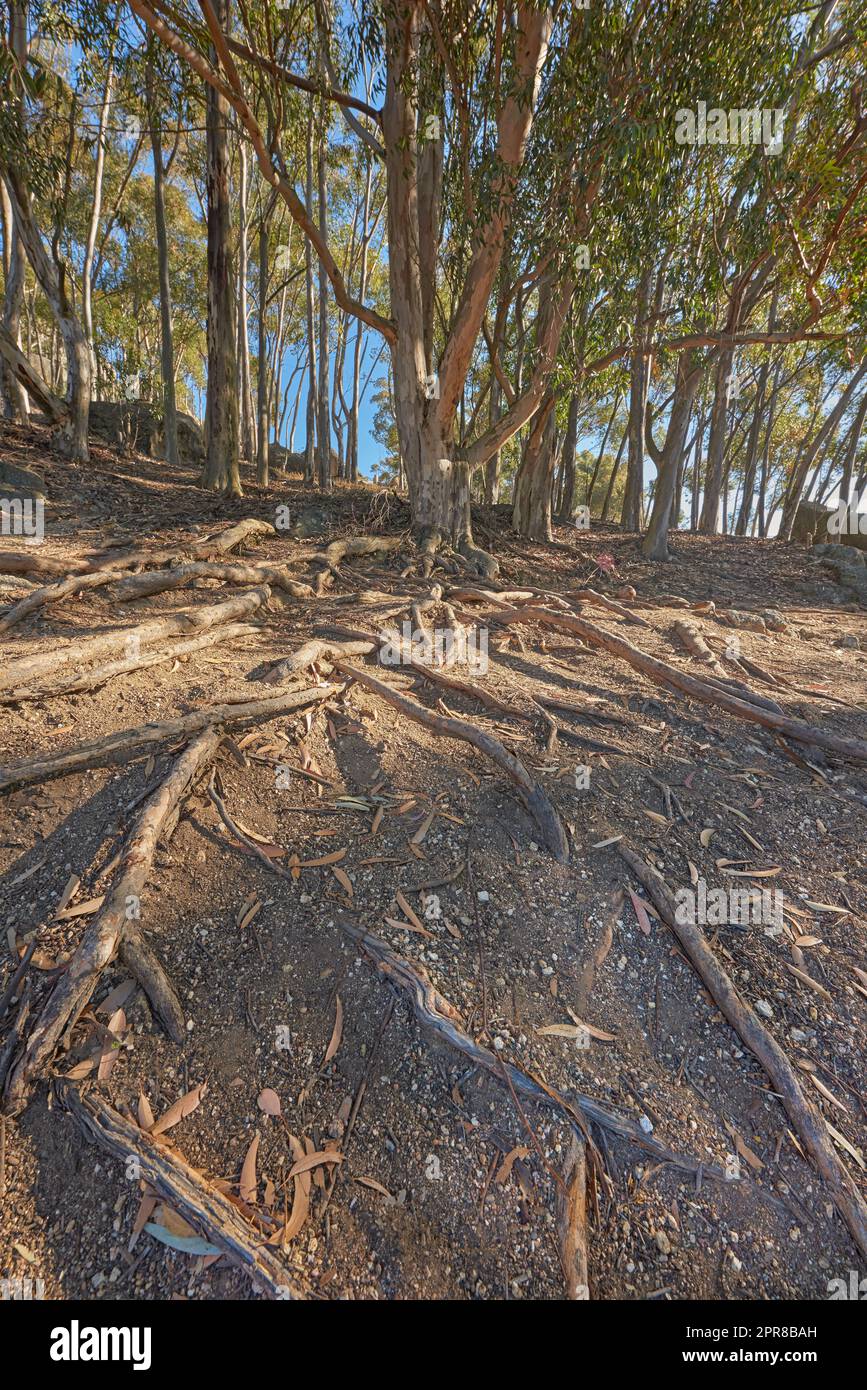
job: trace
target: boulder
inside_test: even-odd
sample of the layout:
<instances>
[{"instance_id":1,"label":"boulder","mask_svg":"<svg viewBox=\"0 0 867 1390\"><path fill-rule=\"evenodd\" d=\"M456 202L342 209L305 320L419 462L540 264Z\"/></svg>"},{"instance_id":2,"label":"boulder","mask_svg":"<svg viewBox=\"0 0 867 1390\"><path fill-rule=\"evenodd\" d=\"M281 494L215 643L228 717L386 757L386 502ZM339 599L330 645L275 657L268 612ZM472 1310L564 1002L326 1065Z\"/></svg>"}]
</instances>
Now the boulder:
<instances>
[{"instance_id":1,"label":"boulder","mask_svg":"<svg viewBox=\"0 0 867 1390\"><path fill-rule=\"evenodd\" d=\"M93 401L90 408L89 426L91 434L102 440L111 447L124 452L139 452L154 458L164 458L165 452L162 414L149 403L142 401L115 402ZM205 454L203 432L195 418L183 412L177 412L180 462L199 468L204 464Z\"/></svg>"},{"instance_id":2,"label":"boulder","mask_svg":"<svg viewBox=\"0 0 867 1390\"><path fill-rule=\"evenodd\" d=\"M303 475L305 470L305 454L288 450L283 446L272 442L269 447L269 463L271 468L282 473L299 473ZM336 452L332 448L331 453L331 477L336 478L339 474L340 459ZM319 457L318 451L314 451L314 470L318 470Z\"/></svg>"},{"instance_id":3,"label":"boulder","mask_svg":"<svg viewBox=\"0 0 867 1390\"><path fill-rule=\"evenodd\" d=\"M811 536L817 545L827 542L839 543L867 552L867 515L846 508L830 507L814 502L803 502L799 505L792 532L792 540L806 543Z\"/></svg>"},{"instance_id":4,"label":"boulder","mask_svg":"<svg viewBox=\"0 0 867 1390\"><path fill-rule=\"evenodd\" d=\"M306 507L300 512L292 528L293 534L300 539L307 539L321 536L327 532L331 523L331 517L325 509L314 504Z\"/></svg>"},{"instance_id":5,"label":"boulder","mask_svg":"<svg viewBox=\"0 0 867 1390\"><path fill-rule=\"evenodd\" d=\"M0 459L0 497L9 500L16 498L24 500L46 500L45 481L33 471Z\"/></svg>"},{"instance_id":6,"label":"boulder","mask_svg":"<svg viewBox=\"0 0 867 1390\"><path fill-rule=\"evenodd\" d=\"M802 501L798 507L792 530L791 540L802 543L807 542L809 537L818 541L827 539L827 522L834 510L822 504L810 501Z\"/></svg>"},{"instance_id":7,"label":"boulder","mask_svg":"<svg viewBox=\"0 0 867 1390\"><path fill-rule=\"evenodd\" d=\"M824 543L819 543L812 548L811 554L818 556L835 574L839 583L863 606L867 608L867 558L861 550L849 545Z\"/></svg>"}]
</instances>

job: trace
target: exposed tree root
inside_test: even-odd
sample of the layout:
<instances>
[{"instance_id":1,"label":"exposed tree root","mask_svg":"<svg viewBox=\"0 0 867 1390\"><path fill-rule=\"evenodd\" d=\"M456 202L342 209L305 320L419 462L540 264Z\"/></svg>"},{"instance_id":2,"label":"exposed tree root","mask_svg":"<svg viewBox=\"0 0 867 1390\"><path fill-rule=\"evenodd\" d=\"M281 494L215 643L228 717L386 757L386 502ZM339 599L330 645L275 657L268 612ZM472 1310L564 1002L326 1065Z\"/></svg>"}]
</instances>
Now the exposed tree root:
<instances>
[{"instance_id":1,"label":"exposed tree root","mask_svg":"<svg viewBox=\"0 0 867 1390\"><path fill-rule=\"evenodd\" d=\"M469 564L474 572L485 578L495 578L499 571L499 563L494 556L487 551L475 545L468 537L464 537L458 544L457 551Z\"/></svg>"},{"instance_id":2,"label":"exposed tree root","mask_svg":"<svg viewBox=\"0 0 867 1390\"><path fill-rule=\"evenodd\" d=\"M278 663L265 677L266 683L277 684L321 660L330 661L335 658L370 654L376 647L375 640L330 641L326 639L311 639L288 657Z\"/></svg>"},{"instance_id":3,"label":"exposed tree root","mask_svg":"<svg viewBox=\"0 0 867 1390\"><path fill-rule=\"evenodd\" d=\"M423 967L396 954L380 939L341 919L340 926L364 950L387 980L406 996L420 1025L480 1066L502 1083L505 1073L517 1093L532 1100L553 1106L568 1118L581 1136L586 1138L588 1121L624 1140L636 1144L659 1160L693 1174L701 1171L705 1177L726 1181L723 1169L689 1156L673 1152L647 1134L629 1117L583 1093L572 1092L568 1099L531 1074L501 1059L477 1043L467 1034L463 1020L457 1011L434 987Z\"/></svg>"},{"instance_id":4,"label":"exposed tree root","mask_svg":"<svg viewBox=\"0 0 867 1390\"><path fill-rule=\"evenodd\" d=\"M31 686L0 692L0 704L12 704L24 700L39 699L92 690L119 676L178 659L225 641L258 633L258 628L248 624L226 624L202 635L176 644L168 648L146 652L92 669L79 675L63 676Z\"/></svg>"},{"instance_id":5,"label":"exposed tree root","mask_svg":"<svg viewBox=\"0 0 867 1390\"><path fill-rule=\"evenodd\" d=\"M202 558L212 555L227 554L252 537L275 537L279 534L272 525L257 518L246 518L215 534L191 543L187 546L155 551L140 549L113 555L101 555L94 558L94 565L100 569L123 570L141 566L167 565L189 553Z\"/></svg>"},{"instance_id":6,"label":"exposed tree root","mask_svg":"<svg viewBox=\"0 0 867 1390\"><path fill-rule=\"evenodd\" d=\"M0 769L0 792L41 782L66 773L112 764L119 755L129 756L139 750L148 749L166 742L190 736L212 726L221 725L228 729L250 723L265 722L282 714L327 699L339 689L337 685L326 685L283 693L268 699L238 704L223 704L206 707L164 722L156 722L123 730L86 744L82 744L60 753L23 761Z\"/></svg>"},{"instance_id":7,"label":"exposed tree root","mask_svg":"<svg viewBox=\"0 0 867 1390\"><path fill-rule=\"evenodd\" d=\"M575 599L582 603L586 603L600 607L621 617L628 623L646 628L651 627L640 615L617 602L591 589L581 589L568 592L568 597Z\"/></svg>"},{"instance_id":8,"label":"exposed tree root","mask_svg":"<svg viewBox=\"0 0 867 1390\"><path fill-rule=\"evenodd\" d=\"M184 1029L183 1013L164 972L142 940L135 924L140 911L140 901L164 823L197 776L214 758L222 736L216 729L206 728L179 756L166 777L144 804L128 834L110 887L64 974L59 979L31 1030L24 1050L12 1069L5 1092L6 1109L12 1114L21 1109L30 1086L48 1062L67 1027L74 1024L93 993L102 972L116 954L125 934L131 939L133 947L124 960L130 968L144 965L142 986L158 985L154 1004L163 1019L176 1028L175 1042L182 1040Z\"/></svg>"},{"instance_id":9,"label":"exposed tree root","mask_svg":"<svg viewBox=\"0 0 867 1390\"><path fill-rule=\"evenodd\" d=\"M0 617L0 633L6 632L34 612L45 606L59 602L64 598L91 588L104 586L112 581L112 575L92 572L68 576L44 587L32 591Z\"/></svg>"},{"instance_id":10,"label":"exposed tree root","mask_svg":"<svg viewBox=\"0 0 867 1390\"><path fill-rule=\"evenodd\" d=\"M151 645L165 637L187 633L202 632L224 623L249 617L269 599L270 591L267 585L244 593L226 601L147 621L136 626L114 631L10 663L0 673L0 689L28 687L33 679L69 664L85 664L94 659L124 651L133 654L138 647Z\"/></svg>"},{"instance_id":11,"label":"exposed tree root","mask_svg":"<svg viewBox=\"0 0 867 1390\"><path fill-rule=\"evenodd\" d=\"M546 626L573 633L616 656L660 683L683 692L691 698L716 706L800 742L813 745L854 761L867 762L867 742L830 733L805 721L784 716L753 702L729 693L719 687L693 677L637 648L630 643L580 617L535 608L531 610L509 610L509 614L499 615L501 621L524 622L538 621Z\"/></svg>"},{"instance_id":12,"label":"exposed tree root","mask_svg":"<svg viewBox=\"0 0 867 1390\"><path fill-rule=\"evenodd\" d=\"M36 579L64 577L77 573L91 573L95 567L87 561L69 561L37 556L32 550L26 549L22 551L0 552L0 573L20 576Z\"/></svg>"},{"instance_id":13,"label":"exposed tree root","mask_svg":"<svg viewBox=\"0 0 867 1390\"><path fill-rule=\"evenodd\" d=\"M464 721L436 714L361 670L336 659L333 667L343 675L358 682L385 700L406 715L439 735L455 738L469 743L487 756L503 770L517 789L524 804L537 823L546 844L557 862L566 863L569 856L567 835L559 817L541 785L533 780L521 761L506 749L499 741Z\"/></svg>"},{"instance_id":14,"label":"exposed tree root","mask_svg":"<svg viewBox=\"0 0 867 1390\"><path fill-rule=\"evenodd\" d=\"M261 1233L247 1223L233 1203L199 1172L188 1164L177 1149L161 1144L94 1093L83 1094L66 1082L56 1087L61 1102L89 1138L125 1165L131 1156L137 1159L142 1180L193 1225L208 1242L220 1248L231 1262L247 1272L258 1289L273 1299L305 1300L292 1273L272 1247L264 1243Z\"/></svg>"},{"instance_id":15,"label":"exposed tree root","mask_svg":"<svg viewBox=\"0 0 867 1390\"><path fill-rule=\"evenodd\" d=\"M674 934L717 1005L735 1032L764 1068L800 1139L827 1185L834 1203L847 1225L862 1255L867 1258L867 1206L834 1149L823 1118L804 1095L789 1059L749 1006L741 997L697 926L679 921L675 901L663 878L629 848L621 844L616 847L620 855L650 895L656 908Z\"/></svg>"},{"instance_id":16,"label":"exposed tree root","mask_svg":"<svg viewBox=\"0 0 867 1390\"><path fill-rule=\"evenodd\" d=\"M156 570L133 576L118 581L112 597L119 602L129 602L172 589L191 587L198 579L217 579L230 584L245 585L265 585L282 590L294 597L307 599L315 596L312 586L291 579L285 567L261 564L254 566L208 562L194 562L177 568Z\"/></svg>"},{"instance_id":17,"label":"exposed tree root","mask_svg":"<svg viewBox=\"0 0 867 1390\"><path fill-rule=\"evenodd\" d=\"M691 623L685 620L677 620L673 625L671 631L674 638L683 646L685 650L699 662L704 664L718 676L725 680L726 673L716 656L698 629Z\"/></svg>"},{"instance_id":18,"label":"exposed tree root","mask_svg":"<svg viewBox=\"0 0 867 1390\"><path fill-rule=\"evenodd\" d=\"M404 539L399 536L356 536L336 540L327 546L324 552L316 553L311 557L311 561L323 563L331 569L336 569L345 558L399 550L404 545Z\"/></svg>"},{"instance_id":19,"label":"exposed tree root","mask_svg":"<svg viewBox=\"0 0 867 1390\"><path fill-rule=\"evenodd\" d=\"M119 948L120 959L144 990L149 1000L153 1012L171 1040L179 1046L184 1040L186 1019L178 996L165 970L154 951L140 932L128 924Z\"/></svg>"}]
</instances>

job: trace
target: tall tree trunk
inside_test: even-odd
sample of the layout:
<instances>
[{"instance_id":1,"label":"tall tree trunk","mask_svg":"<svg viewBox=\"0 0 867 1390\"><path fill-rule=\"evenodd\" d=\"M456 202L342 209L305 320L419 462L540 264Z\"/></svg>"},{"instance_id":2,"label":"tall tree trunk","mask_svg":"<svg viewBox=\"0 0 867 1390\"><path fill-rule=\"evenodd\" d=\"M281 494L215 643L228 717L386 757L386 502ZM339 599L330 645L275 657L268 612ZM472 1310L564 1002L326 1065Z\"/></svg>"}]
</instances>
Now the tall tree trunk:
<instances>
[{"instance_id":1,"label":"tall tree trunk","mask_svg":"<svg viewBox=\"0 0 867 1390\"><path fill-rule=\"evenodd\" d=\"M96 377L97 365L92 306L94 257L101 213L104 176L106 142L105 138L108 113L110 108L114 81L113 49L109 56L98 123L92 206L85 246L82 270L82 314L83 326L90 352L92 375Z\"/></svg>"},{"instance_id":2,"label":"tall tree trunk","mask_svg":"<svg viewBox=\"0 0 867 1390\"><path fill-rule=\"evenodd\" d=\"M645 322L650 301L651 271L647 269L643 272L638 286L634 342L630 368L630 396L627 432L628 443L627 472L621 517L621 527L627 531L637 531L641 528L644 481L644 451L645 421L649 384L649 367L645 347Z\"/></svg>"},{"instance_id":3,"label":"tall tree trunk","mask_svg":"<svg viewBox=\"0 0 867 1390\"><path fill-rule=\"evenodd\" d=\"M161 367L163 402L163 428L165 461L172 469L179 466L179 452L173 340L170 265L165 203L165 173L163 159L160 107L155 94L153 60L149 57L145 69L147 104L154 172L154 205L160 303L161 341Z\"/></svg>"},{"instance_id":4,"label":"tall tree trunk","mask_svg":"<svg viewBox=\"0 0 867 1390\"><path fill-rule=\"evenodd\" d=\"M315 296L312 246L309 238L305 238L306 319L307 337L308 381L306 408L305 476L308 482L313 481L315 466L316 424L317 414ZM314 214L313 197L313 119L312 103L308 113L306 147L306 214L312 222Z\"/></svg>"},{"instance_id":5,"label":"tall tree trunk","mask_svg":"<svg viewBox=\"0 0 867 1390\"><path fill-rule=\"evenodd\" d=\"M329 380L328 277L323 262L319 261L319 370L318 393L318 486L326 492L332 489ZM327 155L328 109L324 96L320 103L317 154L319 231L323 242L327 242ZM320 64L324 73L324 58Z\"/></svg>"},{"instance_id":6,"label":"tall tree trunk","mask_svg":"<svg viewBox=\"0 0 867 1390\"><path fill-rule=\"evenodd\" d=\"M258 237L258 351L257 374L257 405L258 417L256 462L257 470L257 483L261 486L269 486L269 380L267 346L267 308L269 273L268 263L269 241L268 221L274 202L272 197L262 203Z\"/></svg>"},{"instance_id":7,"label":"tall tree trunk","mask_svg":"<svg viewBox=\"0 0 867 1390\"><path fill-rule=\"evenodd\" d=\"M347 466L349 479L355 483L358 478L360 396L361 358L364 326L360 318L356 324L352 360L352 391L348 429L347 450ZM362 213L361 246L359 276L358 299L363 302L366 296L370 237L371 237L370 210L373 176L373 161L367 156L366 166L365 190Z\"/></svg>"},{"instance_id":8,"label":"tall tree trunk","mask_svg":"<svg viewBox=\"0 0 867 1390\"><path fill-rule=\"evenodd\" d=\"M679 355L676 374L675 393L670 412L664 448L656 458L658 472L650 520L642 545L642 554L650 560L665 560L669 558L668 531L672 521L672 510L683 451L694 401L702 379L702 367L692 349L686 349Z\"/></svg>"},{"instance_id":9,"label":"tall tree trunk","mask_svg":"<svg viewBox=\"0 0 867 1390\"><path fill-rule=\"evenodd\" d=\"M600 518L601 522L608 522L610 513L614 490L622 459L628 440L628 427L624 432L612 468L607 487Z\"/></svg>"},{"instance_id":10,"label":"tall tree trunk","mask_svg":"<svg viewBox=\"0 0 867 1390\"><path fill-rule=\"evenodd\" d=\"M239 142L239 223L237 348L238 388L240 403L240 453L246 460L252 461L256 456L255 424L253 410L250 364L248 292L249 253L248 246L248 176L246 146L242 137Z\"/></svg>"},{"instance_id":11,"label":"tall tree trunk","mask_svg":"<svg viewBox=\"0 0 867 1390\"><path fill-rule=\"evenodd\" d=\"M501 450L496 450L488 460L485 466L484 498L487 505L495 505L499 502L501 462ZM501 414L502 396L502 390L499 381L495 378L491 381L489 408L489 423L493 426L499 419Z\"/></svg>"},{"instance_id":12,"label":"tall tree trunk","mask_svg":"<svg viewBox=\"0 0 867 1390\"><path fill-rule=\"evenodd\" d=\"M63 426L59 440L61 448L72 461L85 462L89 461L88 424L92 382L90 349L81 322L76 314L68 287L69 279L66 266L60 258L53 259L48 255L35 219L30 191L19 166L7 166L1 171L5 177L17 229L31 266L53 314L64 349L67 375L67 397L70 408L69 421Z\"/></svg>"},{"instance_id":13,"label":"tall tree trunk","mask_svg":"<svg viewBox=\"0 0 867 1390\"><path fill-rule=\"evenodd\" d=\"M208 312L207 327L208 368L205 424L206 458L202 481L204 487L241 496L239 470L239 422L236 349L237 345L236 287L232 264L228 134L229 108L226 99L209 84L206 103ZM229 24L229 0L214 0L220 26L226 31Z\"/></svg>"},{"instance_id":14,"label":"tall tree trunk","mask_svg":"<svg viewBox=\"0 0 867 1390\"><path fill-rule=\"evenodd\" d=\"M698 529L705 534L716 534L719 529L719 518L723 481L723 469L727 428L730 381L734 359L733 349L720 349L714 376L714 393L711 414L703 505Z\"/></svg>"},{"instance_id":15,"label":"tall tree trunk","mask_svg":"<svg viewBox=\"0 0 867 1390\"><path fill-rule=\"evenodd\" d=\"M26 252L17 227L9 194L4 181L0 177L0 191L2 195L4 270L5 287L2 326L15 347L21 348L20 329L26 273ZM5 414L10 418L17 418L26 423L29 419L29 407L27 394L18 378L10 369L8 363L4 362L0 364L0 384L3 394ZM17 62L23 65L28 51L27 28L27 4L16 0L10 0L8 40L10 50ZM18 91L18 113L23 125L23 90ZM40 360L40 370L45 376L45 366Z\"/></svg>"},{"instance_id":16,"label":"tall tree trunk","mask_svg":"<svg viewBox=\"0 0 867 1390\"><path fill-rule=\"evenodd\" d=\"M753 505L753 500L758 463L758 454L768 377L770 366L770 351L768 350L759 372L753 415L747 442L747 447L743 478L743 491L740 510L736 520L735 535L745 536L748 532ZM773 333L778 295L776 289L772 296L768 318L768 332Z\"/></svg>"},{"instance_id":17,"label":"tall tree trunk","mask_svg":"<svg viewBox=\"0 0 867 1390\"><path fill-rule=\"evenodd\" d=\"M620 395L618 391L615 395L615 401L602 441L588 485L586 495L586 503L588 510L592 512L592 501L604 454L620 403Z\"/></svg>"}]
</instances>

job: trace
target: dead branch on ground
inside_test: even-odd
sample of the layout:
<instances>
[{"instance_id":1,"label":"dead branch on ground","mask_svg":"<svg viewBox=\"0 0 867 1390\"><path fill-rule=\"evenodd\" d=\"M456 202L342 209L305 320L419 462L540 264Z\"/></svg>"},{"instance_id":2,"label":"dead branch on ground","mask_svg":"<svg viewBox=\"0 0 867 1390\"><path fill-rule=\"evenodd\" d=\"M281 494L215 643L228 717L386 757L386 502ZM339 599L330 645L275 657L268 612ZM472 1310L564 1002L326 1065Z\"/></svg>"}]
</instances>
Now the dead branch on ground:
<instances>
[{"instance_id":1,"label":"dead branch on ground","mask_svg":"<svg viewBox=\"0 0 867 1390\"><path fill-rule=\"evenodd\" d=\"M184 1159L178 1150L161 1144L94 1093L83 1094L68 1083L56 1087L61 1102L90 1139L125 1164L131 1155L137 1159L142 1180L201 1233L208 1242L220 1248L230 1261L248 1273L256 1286L273 1299L305 1300L305 1295L298 1287L293 1275L271 1246L264 1243L260 1233L249 1225L232 1202Z\"/></svg>"},{"instance_id":2,"label":"dead branch on ground","mask_svg":"<svg viewBox=\"0 0 867 1390\"><path fill-rule=\"evenodd\" d=\"M228 729L251 723L265 722L282 714L328 699L340 688L333 684L286 692L268 699L251 702L208 706L168 721L152 723L123 730L86 744L81 744L61 753L23 761L0 769L0 792L44 781L66 773L110 764L121 754L126 755L170 741L190 736L208 727L221 725Z\"/></svg>"},{"instance_id":3,"label":"dead branch on ground","mask_svg":"<svg viewBox=\"0 0 867 1390\"><path fill-rule=\"evenodd\" d=\"M439 735L458 739L470 743L502 769L516 788L524 804L537 823L546 844L557 861L566 864L569 856L567 836L559 816L541 785L533 780L523 763L494 738L462 720L436 714L358 668L337 660L333 664L335 669L346 677L357 681L412 719Z\"/></svg>"},{"instance_id":4,"label":"dead branch on ground","mask_svg":"<svg viewBox=\"0 0 867 1390\"><path fill-rule=\"evenodd\" d=\"M718 1007L735 1032L764 1068L796 1132L828 1187L833 1201L849 1229L862 1255L867 1257L867 1206L834 1149L823 1118L804 1094L789 1059L749 1005L744 1001L696 925L680 921L675 900L663 878L641 858L621 843L617 848L619 854L650 895L657 910L672 931Z\"/></svg>"},{"instance_id":5,"label":"dead branch on ground","mask_svg":"<svg viewBox=\"0 0 867 1390\"><path fill-rule=\"evenodd\" d=\"M21 1109L30 1086L51 1057L67 1027L75 1023L90 998L104 968L112 961L125 937L140 948L143 944L136 922L139 905L160 835L168 816L203 769L213 760L222 737L214 728L206 728L177 759L166 777L144 804L128 834L110 888L64 973L59 979L31 1029L24 1051L13 1067L5 1092L6 1109L13 1114ZM175 1042L183 1041L185 1016L170 984L148 947L134 951L124 961L132 970L142 959L147 967L141 982L144 988L156 985L158 993L153 1001L163 1021L173 1028Z\"/></svg>"}]
</instances>

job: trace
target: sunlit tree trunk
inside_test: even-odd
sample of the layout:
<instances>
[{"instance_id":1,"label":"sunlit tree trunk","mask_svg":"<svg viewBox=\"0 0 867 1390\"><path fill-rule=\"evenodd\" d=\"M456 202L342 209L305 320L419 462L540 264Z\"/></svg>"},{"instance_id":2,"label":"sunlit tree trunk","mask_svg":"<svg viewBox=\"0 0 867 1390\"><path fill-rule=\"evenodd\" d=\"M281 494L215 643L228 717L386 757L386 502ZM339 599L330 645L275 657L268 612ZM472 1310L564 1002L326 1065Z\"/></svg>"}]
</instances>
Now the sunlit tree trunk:
<instances>
[{"instance_id":1,"label":"sunlit tree trunk","mask_svg":"<svg viewBox=\"0 0 867 1390\"><path fill-rule=\"evenodd\" d=\"M208 367L205 425L206 459L202 482L206 488L241 496L239 470L239 422L236 349L237 343L236 287L232 264L228 134L229 108L227 100L210 84L207 90L206 117L207 168L207 274L208 308L207 331ZM229 23L229 0L216 0L217 17L225 31Z\"/></svg>"},{"instance_id":2,"label":"sunlit tree trunk","mask_svg":"<svg viewBox=\"0 0 867 1390\"><path fill-rule=\"evenodd\" d=\"M269 274L268 260L269 246L268 221L273 204L273 198L262 205L258 236L258 318L257 411L258 415L256 464L257 468L257 483L261 486L269 486L269 378L267 344L267 309ZM277 345L279 349L280 328L278 324Z\"/></svg>"},{"instance_id":3,"label":"sunlit tree trunk","mask_svg":"<svg viewBox=\"0 0 867 1390\"><path fill-rule=\"evenodd\" d=\"M641 525L644 482L644 446L645 420L649 382L649 373L645 345L646 330L644 325L650 300L651 272L648 268L643 274L638 286L634 343L630 366L630 393L627 435L628 447L626 479L621 516L621 525L625 531L638 531Z\"/></svg>"},{"instance_id":4,"label":"sunlit tree trunk","mask_svg":"<svg viewBox=\"0 0 867 1390\"><path fill-rule=\"evenodd\" d=\"M61 258L53 259L47 252L35 219L30 190L19 168L8 165L4 171L16 226L31 266L53 314L65 353L69 418L61 433L60 444L64 452L74 461L85 462L89 460L88 437L88 423L92 381L90 348L81 322L76 313L70 292L67 268Z\"/></svg>"},{"instance_id":5,"label":"sunlit tree trunk","mask_svg":"<svg viewBox=\"0 0 867 1390\"><path fill-rule=\"evenodd\" d=\"M170 467L175 468L179 465L177 414L172 319L171 277L165 203L165 173L163 159L161 122L159 105L155 96L153 63L149 58L145 70L148 119L154 170L154 202L160 306L161 340L160 347L163 400L163 428L165 460Z\"/></svg>"},{"instance_id":6,"label":"sunlit tree trunk","mask_svg":"<svg viewBox=\"0 0 867 1390\"><path fill-rule=\"evenodd\" d=\"M310 239L306 237L305 242L306 311L308 371L308 383L306 409L305 478L310 482L314 478L317 407L315 308L313 253ZM308 115L306 149L306 215L313 221L313 121L312 105Z\"/></svg>"},{"instance_id":7,"label":"sunlit tree trunk","mask_svg":"<svg viewBox=\"0 0 867 1390\"><path fill-rule=\"evenodd\" d=\"M250 364L248 288L249 259L248 238L248 175L246 147L242 138L239 143L239 210L238 271L238 342L237 346L238 388L240 403L240 453L246 459L251 462L256 456L255 424L253 410Z\"/></svg>"},{"instance_id":8,"label":"sunlit tree trunk","mask_svg":"<svg viewBox=\"0 0 867 1390\"><path fill-rule=\"evenodd\" d=\"M91 355L91 368L94 378L97 373L97 364L93 317L93 279L94 257L102 207L106 144L106 124L111 103L114 80L113 51L109 56L98 123L92 205L89 225L85 245L81 284L83 325Z\"/></svg>"}]
</instances>

